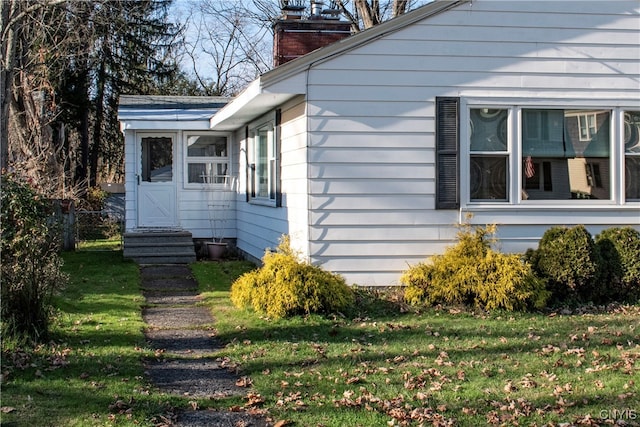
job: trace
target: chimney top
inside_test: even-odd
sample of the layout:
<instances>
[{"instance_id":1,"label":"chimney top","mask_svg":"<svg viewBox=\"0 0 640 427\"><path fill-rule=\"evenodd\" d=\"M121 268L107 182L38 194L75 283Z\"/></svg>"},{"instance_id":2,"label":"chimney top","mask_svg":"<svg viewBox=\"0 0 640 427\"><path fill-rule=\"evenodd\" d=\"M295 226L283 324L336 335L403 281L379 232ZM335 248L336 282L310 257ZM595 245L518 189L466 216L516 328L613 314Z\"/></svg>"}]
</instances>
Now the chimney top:
<instances>
[{"instance_id":1,"label":"chimney top","mask_svg":"<svg viewBox=\"0 0 640 427\"><path fill-rule=\"evenodd\" d=\"M319 20L323 19L336 20L340 20L340 10L335 0L280 0L280 6L282 14L284 20L298 19L302 19L304 13L307 8L307 2L310 2L310 13L307 19L314 20Z\"/></svg>"},{"instance_id":2,"label":"chimney top","mask_svg":"<svg viewBox=\"0 0 640 427\"><path fill-rule=\"evenodd\" d=\"M280 4L282 13L284 19L301 19L303 13L305 9L305 0L280 0Z\"/></svg>"}]
</instances>

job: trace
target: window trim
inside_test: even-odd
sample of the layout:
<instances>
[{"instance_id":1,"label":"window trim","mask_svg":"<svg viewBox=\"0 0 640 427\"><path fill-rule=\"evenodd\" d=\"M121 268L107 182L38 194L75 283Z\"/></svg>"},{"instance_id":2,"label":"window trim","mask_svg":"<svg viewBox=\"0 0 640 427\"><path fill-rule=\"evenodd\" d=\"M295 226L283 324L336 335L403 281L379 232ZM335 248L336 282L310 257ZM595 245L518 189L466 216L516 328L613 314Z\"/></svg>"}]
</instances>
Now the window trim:
<instances>
[{"instance_id":1,"label":"window trim","mask_svg":"<svg viewBox=\"0 0 640 427\"><path fill-rule=\"evenodd\" d=\"M225 183L189 183L189 163L227 163L227 177L231 177L231 171L233 170L232 157L230 154L231 140L231 134L224 132L196 131L185 131L182 136L183 166L183 187L186 189L224 189L230 187L231 180L227 179ZM223 157L203 156L196 156L190 157L188 154L188 139L193 136L217 136L226 138L226 150L227 156ZM213 162L211 159L217 159Z\"/></svg>"}]
</instances>

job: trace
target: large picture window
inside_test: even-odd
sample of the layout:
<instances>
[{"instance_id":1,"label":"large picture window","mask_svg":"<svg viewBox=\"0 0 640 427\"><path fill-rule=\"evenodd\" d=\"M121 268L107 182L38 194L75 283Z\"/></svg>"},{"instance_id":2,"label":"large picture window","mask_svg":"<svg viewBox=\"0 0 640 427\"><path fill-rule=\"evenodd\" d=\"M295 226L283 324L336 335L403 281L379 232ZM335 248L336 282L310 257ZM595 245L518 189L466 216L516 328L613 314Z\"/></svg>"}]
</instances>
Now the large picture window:
<instances>
[{"instance_id":1,"label":"large picture window","mask_svg":"<svg viewBox=\"0 0 640 427\"><path fill-rule=\"evenodd\" d=\"M186 183L193 185L223 185L228 183L229 169L228 144L226 136L199 134L197 135L188 135L186 139Z\"/></svg>"},{"instance_id":2,"label":"large picture window","mask_svg":"<svg viewBox=\"0 0 640 427\"><path fill-rule=\"evenodd\" d=\"M607 200L611 199L610 166L610 133L611 111L601 110L527 109L523 109L521 119L522 163L522 198L526 200L551 200L590 199Z\"/></svg>"}]
</instances>

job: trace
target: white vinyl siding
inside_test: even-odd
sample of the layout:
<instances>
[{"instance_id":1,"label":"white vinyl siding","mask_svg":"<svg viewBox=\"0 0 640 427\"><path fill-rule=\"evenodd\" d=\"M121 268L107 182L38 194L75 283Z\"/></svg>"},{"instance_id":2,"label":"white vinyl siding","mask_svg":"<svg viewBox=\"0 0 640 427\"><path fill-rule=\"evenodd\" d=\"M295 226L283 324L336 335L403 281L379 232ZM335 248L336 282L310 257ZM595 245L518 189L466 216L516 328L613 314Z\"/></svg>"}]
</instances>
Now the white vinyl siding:
<instances>
[{"instance_id":1,"label":"white vinyl siding","mask_svg":"<svg viewBox=\"0 0 640 427\"><path fill-rule=\"evenodd\" d=\"M582 108L633 109L639 99L640 59L637 2L535 2L478 0L457 7L313 64L307 72L310 250L311 261L345 276L349 282L364 285L395 285L404 268L442 250L455 240L456 226L470 212L476 224L497 222L503 251L533 248L544 231L552 225L580 223L595 231L612 224L640 226L639 204L625 203L613 194L608 206L598 207L557 203L550 209L517 205L487 207L485 203L449 210L435 210L436 157L435 146L435 97L458 97L472 105L497 104L530 108L569 108L575 105ZM468 194L468 173L460 178L463 193ZM620 150L611 167L622 167ZM468 137L465 123L461 130L461 141ZM519 176L511 174L509 178L518 181ZM509 156L509 165L517 160ZM517 193L509 193L511 202Z\"/></svg>"},{"instance_id":2,"label":"white vinyl siding","mask_svg":"<svg viewBox=\"0 0 640 427\"><path fill-rule=\"evenodd\" d=\"M238 228L237 241L238 248L258 260L264 255L265 248L274 249L283 235L290 235L293 247L306 257L309 249L307 242L308 231L307 196L306 134L305 133L306 114L304 100L300 97L281 107L280 142L281 152L279 169L282 198L280 208L273 205L262 205L242 200L238 202L237 224ZM240 153L240 170L244 171L252 160L243 156L249 144L245 137L245 129L235 133L241 142L238 146ZM243 193L247 185L247 174L241 171L239 183ZM255 121L254 124L262 123L266 120L274 120L275 111Z\"/></svg>"},{"instance_id":3,"label":"white vinyl siding","mask_svg":"<svg viewBox=\"0 0 640 427\"><path fill-rule=\"evenodd\" d=\"M233 146L231 135L199 131L186 131L180 133L178 139L178 159L182 159L178 164L177 185L180 190L177 195L178 203L178 218L180 227L191 232L194 239L210 239L214 237L214 227L218 237L222 236L226 239L236 239L236 201L238 197L237 171L237 154L233 153L229 157L229 148ZM189 183L188 170L188 164L192 161L201 162L205 160L214 163L220 160L221 156L189 158L187 150L190 138L198 135L213 136L224 136L227 140L227 150L224 162L229 165L224 178L220 176L207 178L218 182L214 183Z\"/></svg>"}]
</instances>

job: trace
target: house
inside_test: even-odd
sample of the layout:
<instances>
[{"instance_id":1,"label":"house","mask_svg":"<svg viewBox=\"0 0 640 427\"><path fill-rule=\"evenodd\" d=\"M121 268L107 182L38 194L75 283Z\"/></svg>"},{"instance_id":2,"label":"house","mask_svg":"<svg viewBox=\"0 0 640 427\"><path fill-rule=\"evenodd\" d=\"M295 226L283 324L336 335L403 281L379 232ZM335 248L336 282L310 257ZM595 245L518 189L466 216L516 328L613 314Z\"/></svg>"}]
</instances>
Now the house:
<instances>
[{"instance_id":1,"label":"house","mask_svg":"<svg viewBox=\"0 0 640 427\"><path fill-rule=\"evenodd\" d=\"M258 259L285 234L308 261L343 275L349 283L364 285L394 285L407 267L439 253L455 241L458 223L497 224L500 250L517 253L535 246L545 231L555 225L584 224L593 234L612 226L640 226L640 5L637 1L472 1L435 1L399 17L281 64L258 78L241 93L209 116L189 122L149 120L136 126L125 114L121 117L127 145L127 231L153 226L187 229L196 239L212 237L207 224L207 202L223 194L233 194L226 234L247 257ZM167 177L159 161L157 169L144 170L145 145L152 159L156 149L174 150L173 177L164 191L147 197L145 185L153 186L153 173ZM151 199L149 211L142 210L141 196Z\"/></svg>"}]
</instances>

